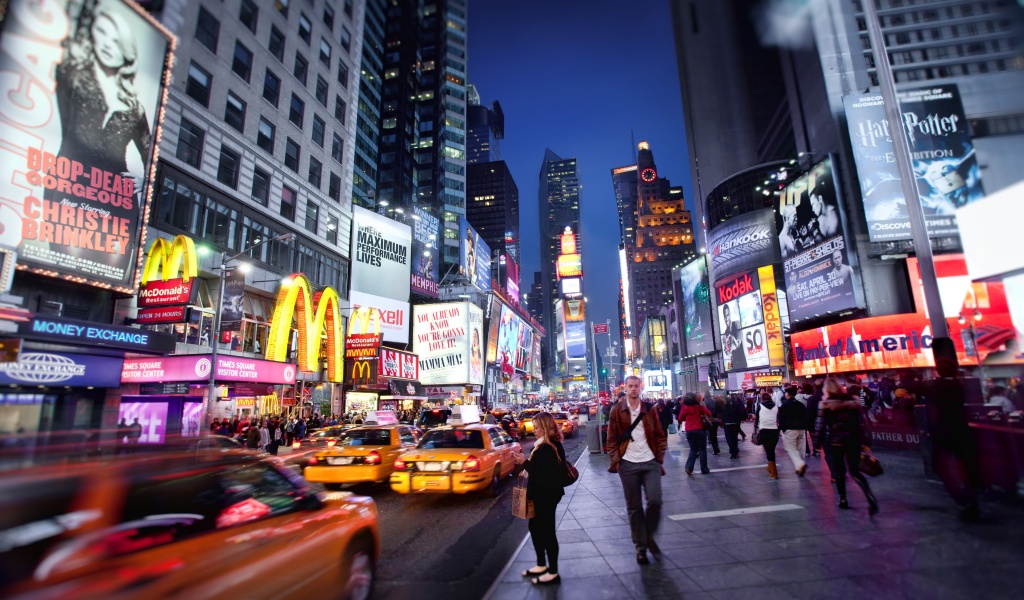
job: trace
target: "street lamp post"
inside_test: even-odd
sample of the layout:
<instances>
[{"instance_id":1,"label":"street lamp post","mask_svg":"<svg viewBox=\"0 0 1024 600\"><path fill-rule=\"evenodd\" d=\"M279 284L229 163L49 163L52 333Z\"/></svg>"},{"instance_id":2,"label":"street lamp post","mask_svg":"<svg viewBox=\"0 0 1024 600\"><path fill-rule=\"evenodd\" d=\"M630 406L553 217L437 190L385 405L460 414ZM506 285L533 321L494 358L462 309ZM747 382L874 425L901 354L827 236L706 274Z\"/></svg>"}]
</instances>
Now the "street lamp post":
<instances>
[{"instance_id":1,"label":"street lamp post","mask_svg":"<svg viewBox=\"0 0 1024 600\"><path fill-rule=\"evenodd\" d=\"M202 409L203 419L203 432L209 431L210 421L211 423L210 412L216 401L216 391L215 386L218 358L218 348L220 332L222 306L224 298L225 272L229 270L228 263L260 246L273 241L282 241L289 242L295 239L295 233L288 233L263 240L229 257L225 257L226 253L221 251L218 265L214 268L219 271L219 284L218 299L214 311L214 322L210 337L211 342L210 371L207 392Z\"/></svg>"},{"instance_id":2,"label":"street lamp post","mask_svg":"<svg viewBox=\"0 0 1024 600\"><path fill-rule=\"evenodd\" d=\"M660 396L662 397L666 397L666 391L664 387L668 385L668 380L664 374L665 367L664 354L666 349L666 345L663 341L659 347L660 368L659 377L666 378L663 382L664 385Z\"/></svg>"}]
</instances>

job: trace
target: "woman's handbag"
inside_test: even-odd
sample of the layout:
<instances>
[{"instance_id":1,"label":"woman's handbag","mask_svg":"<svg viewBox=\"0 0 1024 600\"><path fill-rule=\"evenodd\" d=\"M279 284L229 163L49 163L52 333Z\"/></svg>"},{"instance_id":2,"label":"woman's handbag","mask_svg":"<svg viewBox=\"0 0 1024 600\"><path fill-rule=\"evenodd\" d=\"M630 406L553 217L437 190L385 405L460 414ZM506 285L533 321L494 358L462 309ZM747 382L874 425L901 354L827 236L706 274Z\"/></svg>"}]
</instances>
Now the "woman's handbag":
<instances>
[{"instance_id":1,"label":"woman's handbag","mask_svg":"<svg viewBox=\"0 0 1024 600\"><path fill-rule=\"evenodd\" d=\"M754 432L752 434L750 439L751 443L757 446L761 446L762 444L760 437L760 432L759 428L755 428Z\"/></svg>"},{"instance_id":2,"label":"woman's handbag","mask_svg":"<svg viewBox=\"0 0 1024 600\"><path fill-rule=\"evenodd\" d=\"M573 464L567 461L563 461L564 470L563 487L567 487L573 485L579 478L579 472Z\"/></svg>"},{"instance_id":3,"label":"woman's handbag","mask_svg":"<svg viewBox=\"0 0 1024 600\"><path fill-rule=\"evenodd\" d=\"M877 458L873 456L870 452L862 451L861 455L859 468L860 472L872 477L876 477L884 473L883 468Z\"/></svg>"},{"instance_id":4,"label":"woman's handbag","mask_svg":"<svg viewBox=\"0 0 1024 600\"><path fill-rule=\"evenodd\" d=\"M520 474L513 489L512 500L512 513L514 517L528 520L535 516L533 502L527 499L528 472Z\"/></svg>"}]
</instances>

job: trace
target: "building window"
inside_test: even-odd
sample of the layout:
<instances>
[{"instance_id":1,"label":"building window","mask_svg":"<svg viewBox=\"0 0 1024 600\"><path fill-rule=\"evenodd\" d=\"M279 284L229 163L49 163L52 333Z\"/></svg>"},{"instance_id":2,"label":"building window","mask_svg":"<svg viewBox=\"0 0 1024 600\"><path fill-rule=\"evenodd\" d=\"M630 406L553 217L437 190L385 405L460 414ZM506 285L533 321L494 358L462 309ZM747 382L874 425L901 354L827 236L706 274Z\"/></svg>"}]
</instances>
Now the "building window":
<instances>
[{"instance_id":1,"label":"building window","mask_svg":"<svg viewBox=\"0 0 1024 600\"><path fill-rule=\"evenodd\" d=\"M313 118L312 135L312 139L319 147L323 148L325 137L325 129L326 123L315 114Z\"/></svg>"},{"instance_id":2,"label":"building window","mask_svg":"<svg viewBox=\"0 0 1024 600\"><path fill-rule=\"evenodd\" d=\"M183 118L181 124L179 131L179 137L176 152L176 158L197 169L201 168L202 158L202 151L205 132L193 123Z\"/></svg>"},{"instance_id":3,"label":"building window","mask_svg":"<svg viewBox=\"0 0 1024 600\"><path fill-rule=\"evenodd\" d=\"M279 61L283 62L283 58L285 49L285 38L283 33L274 26L271 26L270 37L268 48L272 55L276 57Z\"/></svg>"},{"instance_id":4,"label":"building window","mask_svg":"<svg viewBox=\"0 0 1024 600\"><path fill-rule=\"evenodd\" d=\"M353 0L344 0L344 11L349 17L353 17Z\"/></svg>"},{"instance_id":5,"label":"building window","mask_svg":"<svg viewBox=\"0 0 1024 600\"><path fill-rule=\"evenodd\" d=\"M186 94L207 108L208 107L211 83L212 79L210 74L198 66L194 63L190 63L186 87Z\"/></svg>"},{"instance_id":6,"label":"building window","mask_svg":"<svg viewBox=\"0 0 1024 600\"><path fill-rule=\"evenodd\" d=\"M267 100L276 107L278 106L281 86L281 79L278 77L267 68L265 75L263 94L263 98Z\"/></svg>"},{"instance_id":7,"label":"building window","mask_svg":"<svg viewBox=\"0 0 1024 600\"><path fill-rule=\"evenodd\" d=\"M329 89L329 84L322 77L318 75L316 85L315 96L318 102L326 108Z\"/></svg>"},{"instance_id":8,"label":"building window","mask_svg":"<svg viewBox=\"0 0 1024 600\"><path fill-rule=\"evenodd\" d=\"M396 127L397 123L397 118L393 117L389 117L382 120L382 129L392 129Z\"/></svg>"},{"instance_id":9,"label":"building window","mask_svg":"<svg viewBox=\"0 0 1024 600\"><path fill-rule=\"evenodd\" d=\"M267 206L269 202L270 186L270 175L266 172L256 166L254 170L251 196L253 200L262 205Z\"/></svg>"},{"instance_id":10,"label":"building window","mask_svg":"<svg viewBox=\"0 0 1024 600\"><path fill-rule=\"evenodd\" d=\"M221 23L202 7L200 7L198 20L195 33L195 39L216 54L219 35L219 27Z\"/></svg>"},{"instance_id":11,"label":"building window","mask_svg":"<svg viewBox=\"0 0 1024 600\"><path fill-rule=\"evenodd\" d=\"M332 172L329 176L329 185L328 196L335 201L340 201L341 185L341 178L336 174Z\"/></svg>"},{"instance_id":12,"label":"building window","mask_svg":"<svg viewBox=\"0 0 1024 600\"><path fill-rule=\"evenodd\" d=\"M257 135L257 146L273 156L274 151L275 133L275 127L269 122L261 116L259 123Z\"/></svg>"},{"instance_id":13,"label":"building window","mask_svg":"<svg viewBox=\"0 0 1024 600\"><path fill-rule=\"evenodd\" d=\"M337 244L337 240L339 224L338 217L329 213L327 221L327 230L326 237L327 241L333 244Z\"/></svg>"},{"instance_id":14,"label":"building window","mask_svg":"<svg viewBox=\"0 0 1024 600\"><path fill-rule=\"evenodd\" d=\"M346 115L347 105L343 99L340 95L336 97L334 115L337 120L344 125Z\"/></svg>"},{"instance_id":15,"label":"building window","mask_svg":"<svg viewBox=\"0 0 1024 600\"><path fill-rule=\"evenodd\" d=\"M329 5L325 3L324 7L323 16L323 22L327 27L329 29L333 30L334 20L334 13L333 9Z\"/></svg>"},{"instance_id":16,"label":"building window","mask_svg":"<svg viewBox=\"0 0 1024 600\"><path fill-rule=\"evenodd\" d=\"M321 186L322 178L322 165L319 160L311 156L309 160L308 175L308 182L319 190Z\"/></svg>"},{"instance_id":17,"label":"building window","mask_svg":"<svg viewBox=\"0 0 1024 600\"><path fill-rule=\"evenodd\" d=\"M289 221L293 221L295 216L295 211L297 191L286 186L282 186L280 215Z\"/></svg>"},{"instance_id":18,"label":"building window","mask_svg":"<svg viewBox=\"0 0 1024 600\"><path fill-rule=\"evenodd\" d=\"M296 51L293 74L300 82L304 87L307 83L308 69L308 61Z\"/></svg>"},{"instance_id":19,"label":"building window","mask_svg":"<svg viewBox=\"0 0 1024 600\"><path fill-rule=\"evenodd\" d=\"M239 98L232 92L229 91L227 96L224 119L227 124L240 132L244 132L244 128L246 108L246 103Z\"/></svg>"},{"instance_id":20,"label":"building window","mask_svg":"<svg viewBox=\"0 0 1024 600\"><path fill-rule=\"evenodd\" d=\"M338 75L338 82L342 84L346 88L348 87L349 69L342 60L339 60Z\"/></svg>"},{"instance_id":21,"label":"building window","mask_svg":"<svg viewBox=\"0 0 1024 600\"><path fill-rule=\"evenodd\" d=\"M274 5L276 10L287 18L289 5L289 0L274 0Z\"/></svg>"},{"instance_id":22,"label":"building window","mask_svg":"<svg viewBox=\"0 0 1024 600\"><path fill-rule=\"evenodd\" d=\"M286 143L285 166L297 173L299 168L300 148L298 144L294 142L291 138L287 138Z\"/></svg>"},{"instance_id":23,"label":"building window","mask_svg":"<svg viewBox=\"0 0 1024 600\"><path fill-rule=\"evenodd\" d=\"M343 25L340 40L341 44L346 51L346 52L350 51L351 43L351 34L347 27Z\"/></svg>"},{"instance_id":24,"label":"building window","mask_svg":"<svg viewBox=\"0 0 1024 600\"><path fill-rule=\"evenodd\" d=\"M316 234L318 229L319 219L319 207L315 204L311 202L308 202L305 218L305 226L306 230Z\"/></svg>"},{"instance_id":25,"label":"building window","mask_svg":"<svg viewBox=\"0 0 1024 600\"><path fill-rule=\"evenodd\" d=\"M249 82L251 72L253 55L251 51L239 42L236 41L232 66L232 71L238 75L247 82Z\"/></svg>"},{"instance_id":26,"label":"building window","mask_svg":"<svg viewBox=\"0 0 1024 600\"><path fill-rule=\"evenodd\" d=\"M218 181L234 189L236 188L239 174L241 158L238 153L222 145L221 150L217 177Z\"/></svg>"},{"instance_id":27,"label":"building window","mask_svg":"<svg viewBox=\"0 0 1024 600\"><path fill-rule=\"evenodd\" d=\"M251 0L242 0L239 13L239 19L252 33L256 32L258 17L258 9L255 3Z\"/></svg>"},{"instance_id":28,"label":"building window","mask_svg":"<svg viewBox=\"0 0 1024 600\"><path fill-rule=\"evenodd\" d=\"M301 129L303 125L304 115L304 102L293 93L291 97L289 112L289 121L290 121Z\"/></svg>"},{"instance_id":29,"label":"building window","mask_svg":"<svg viewBox=\"0 0 1024 600\"><path fill-rule=\"evenodd\" d=\"M299 36L308 46L311 41L311 24L306 15L300 13L299 24Z\"/></svg>"},{"instance_id":30,"label":"building window","mask_svg":"<svg viewBox=\"0 0 1024 600\"><path fill-rule=\"evenodd\" d=\"M337 134L333 134L333 138L331 154L333 159L340 164L343 158L343 141Z\"/></svg>"},{"instance_id":31,"label":"building window","mask_svg":"<svg viewBox=\"0 0 1024 600\"><path fill-rule=\"evenodd\" d=\"M330 65L331 54L332 50L330 45L325 38L321 38L319 58L321 63L329 69Z\"/></svg>"}]
</instances>

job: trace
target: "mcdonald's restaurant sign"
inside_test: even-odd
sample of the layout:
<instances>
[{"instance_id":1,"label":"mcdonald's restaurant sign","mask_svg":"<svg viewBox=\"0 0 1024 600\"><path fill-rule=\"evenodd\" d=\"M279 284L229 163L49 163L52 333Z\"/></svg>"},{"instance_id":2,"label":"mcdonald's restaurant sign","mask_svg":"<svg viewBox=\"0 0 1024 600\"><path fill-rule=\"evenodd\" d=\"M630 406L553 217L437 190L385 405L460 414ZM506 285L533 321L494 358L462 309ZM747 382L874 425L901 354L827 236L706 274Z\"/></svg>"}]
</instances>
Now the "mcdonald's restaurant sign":
<instances>
[{"instance_id":1,"label":"mcdonald's restaurant sign","mask_svg":"<svg viewBox=\"0 0 1024 600\"><path fill-rule=\"evenodd\" d=\"M377 383L378 369L378 361L375 356L374 359L362 359L349 361L346 367L345 384L350 384L355 387L362 387L371 386Z\"/></svg>"},{"instance_id":2,"label":"mcdonald's restaurant sign","mask_svg":"<svg viewBox=\"0 0 1024 600\"><path fill-rule=\"evenodd\" d=\"M267 360L286 362L288 358L288 348L292 335L292 323L294 317L297 331L297 366L300 372L314 373L318 370L321 353L321 343L326 336L324 355L327 363L327 381L340 383L343 379L342 324L338 293L332 287L325 287L314 295L310 283L303 274L294 273L284 280L277 295L267 342L265 356Z\"/></svg>"},{"instance_id":3,"label":"mcdonald's restaurant sign","mask_svg":"<svg viewBox=\"0 0 1024 600\"><path fill-rule=\"evenodd\" d=\"M190 304L194 302L197 289L198 274L197 253L192 239L179 234L171 241L158 237L150 247L143 269L140 289L137 300L138 307L143 308Z\"/></svg>"},{"instance_id":4,"label":"mcdonald's restaurant sign","mask_svg":"<svg viewBox=\"0 0 1024 600\"><path fill-rule=\"evenodd\" d=\"M345 359L377 360L378 352L382 339L380 315L376 308L368 307L358 307L352 314L349 319L345 344Z\"/></svg>"}]
</instances>

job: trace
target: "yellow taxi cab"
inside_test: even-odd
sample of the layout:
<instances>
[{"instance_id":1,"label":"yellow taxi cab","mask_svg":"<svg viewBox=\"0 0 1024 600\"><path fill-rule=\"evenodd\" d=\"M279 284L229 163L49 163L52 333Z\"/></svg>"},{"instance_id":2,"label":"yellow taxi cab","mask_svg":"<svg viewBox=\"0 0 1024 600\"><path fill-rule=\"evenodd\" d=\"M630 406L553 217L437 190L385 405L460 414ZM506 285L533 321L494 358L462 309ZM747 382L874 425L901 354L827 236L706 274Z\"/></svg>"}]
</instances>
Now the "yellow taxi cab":
<instances>
[{"instance_id":1,"label":"yellow taxi cab","mask_svg":"<svg viewBox=\"0 0 1024 600\"><path fill-rule=\"evenodd\" d=\"M0 484L0 598L34 598L121 599L176 597L220 599L225 598L322 596L364 598L371 594L380 545L375 501L346 492L316 493L302 478L246 451L229 450L221 452L160 452L59 464L42 464L2 474Z\"/></svg>"},{"instance_id":2,"label":"yellow taxi cab","mask_svg":"<svg viewBox=\"0 0 1024 600\"><path fill-rule=\"evenodd\" d=\"M575 417L565 412L551 412L552 416L562 431L563 437L575 437L578 431L578 423Z\"/></svg>"},{"instance_id":3,"label":"yellow taxi cab","mask_svg":"<svg viewBox=\"0 0 1024 600\"><path fill-rule=\"evenodd\" d=\"M363 426L344 431L323 450L310 459L304 471L306 481L327 484L379 483L388 481L393 470L395 460L401 453L414 447L418 440L418 433L413 427L399 423L395 411L373 411L367 415Z\"/></svg>"},{"instance_id":4,"label":"yellow taxi cab","mask_svg":"<svg viewBox=\"0 0 1024 600\"><path fill-rule=\"evenodd\" d=\"M534 434L532 419L543 410L538 408L526 409L520 413L517 419L520 425L520 435L523 437Z\"/></svg>"},{"instance_id":5,"label":"yellow taxi cab","mask_svg":"<svg viewBox=\"0 0 1024 600\"><path fill-rule=\"evenodd\" d=\"M514 472L521 447L500 426L480 423L478 408L470 405L454 406L450 425L434 429L424 434L416 448L405 452L396 459L390 481L391 488L400 494L421 493L445 493L464 494L474 492L482 492L492 497L497 495L501 480Z\"/></svg>"}]
</instances>

